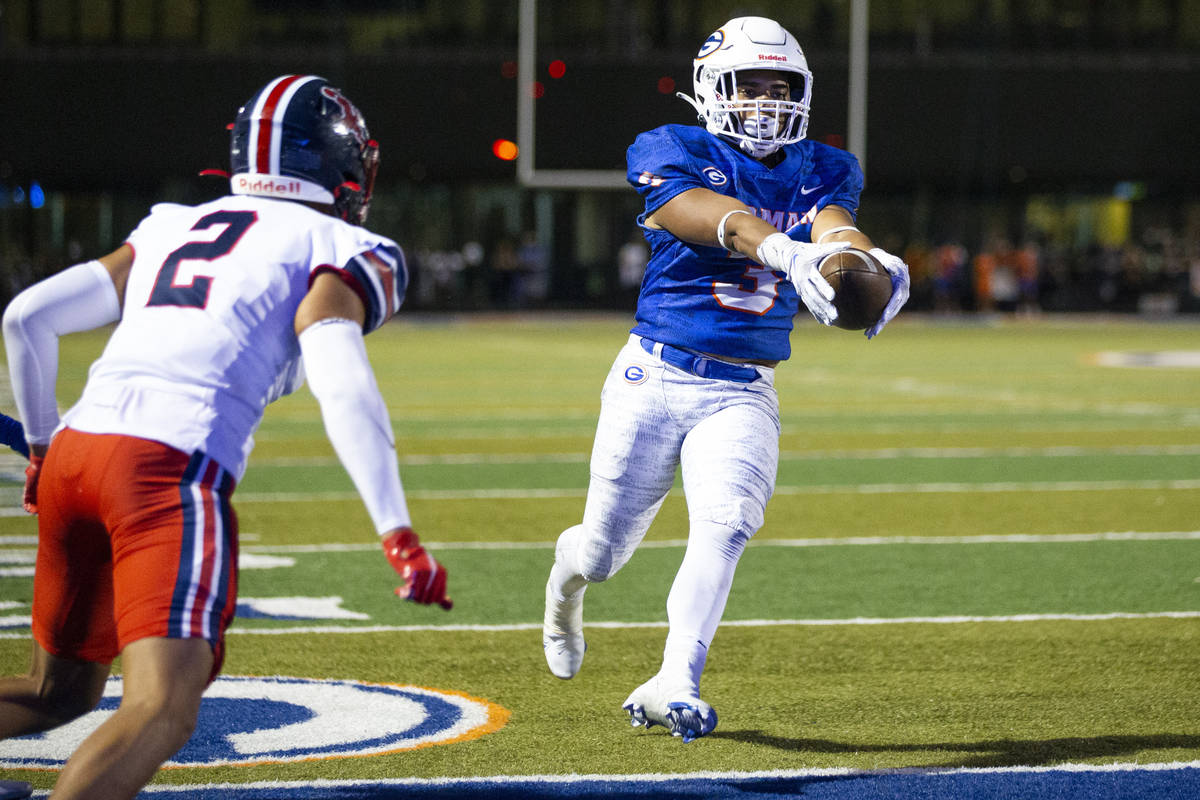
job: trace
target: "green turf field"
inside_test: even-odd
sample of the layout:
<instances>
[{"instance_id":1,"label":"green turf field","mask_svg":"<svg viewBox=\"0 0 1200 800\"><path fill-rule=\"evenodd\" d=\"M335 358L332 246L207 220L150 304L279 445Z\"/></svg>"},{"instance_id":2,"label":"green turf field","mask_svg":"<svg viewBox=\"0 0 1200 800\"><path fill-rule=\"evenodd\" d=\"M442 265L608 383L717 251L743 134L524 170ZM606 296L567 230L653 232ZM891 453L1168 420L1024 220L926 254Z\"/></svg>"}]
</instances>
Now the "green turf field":
<instances>
[{"instance_id":1,"label":"green turf field","mask_svg":"<svg viewBox=\"0 0 1200 800\"><path fill-rule=\"evenodd\" d=\"M688 746L657 731L630 730L619 705L657 667L665 630L665 598L687 535L684 497L673 492L639 553L613 581L589 589L585 615L590 650L580 675L565 683L548 674L539 648L542 593L557 533L580 518L600 385L628 330L625 316L555 314L514 318L408 318L367 340L398 439L402 473L416 527L449 570L453 612L413 607L390 596L395 582L351 485L326 443L315 402L305 389L269 408L236 501L243 537L242 599L321 596L347 615L323 620L242 619L230 632L226 673L348 679L444 688L489 700L512 712L505 727L473 741L367 758L164 771L158 781L192 783L356 777L659 773L823 767L963 767L1200 760L1200 367L1102 367L1107 354L1200 353L1200 325L1127 319L900 319L876 340L807 323L793 335L793 358L776 372L783 428L778 486L766 523L744 556L701 689L721 717L715 734ZM31 579L5 572L0 591L0 674L25 670ZM31 564L35 522L19 514L18 460L0 460L0 568ZM75 335L63 343L60 401L74 398L103 337ZM16 776L49 787L53 773L23 771Z\"/></svg>"}]
</instances>

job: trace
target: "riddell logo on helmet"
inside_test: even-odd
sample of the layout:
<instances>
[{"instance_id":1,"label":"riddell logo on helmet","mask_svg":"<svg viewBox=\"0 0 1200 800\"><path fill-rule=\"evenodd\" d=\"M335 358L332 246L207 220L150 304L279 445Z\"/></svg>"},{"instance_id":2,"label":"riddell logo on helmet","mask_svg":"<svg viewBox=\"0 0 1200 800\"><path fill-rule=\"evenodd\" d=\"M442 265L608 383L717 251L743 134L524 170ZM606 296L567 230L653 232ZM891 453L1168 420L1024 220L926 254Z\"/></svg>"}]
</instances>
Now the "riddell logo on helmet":
<instances>
[{"instance_id":1,"label":"riddell logo on helmet","mask_svg":"<svg viewBox=\"0 0 1200 800\"><path fill-rule=\"evenodd\" d=\"M760 53L758 56L759 60L778 61L788 61L788 57L786 55L774 54L766 54Z\"/></svg>"},{"instance_id":2,"label":"riddell logo on helmet","mask_svg":"<svg viewBox=\"0 0 1200 800\"><path fill-rule=\"evenodd\" d=\"M238 174L233 177L233 189L235 193L251 193L259 195L272 195L295 196L302 193L302 187L300 181L258 176L251 176L244 174Z\"/></svg>"}]
</instances>

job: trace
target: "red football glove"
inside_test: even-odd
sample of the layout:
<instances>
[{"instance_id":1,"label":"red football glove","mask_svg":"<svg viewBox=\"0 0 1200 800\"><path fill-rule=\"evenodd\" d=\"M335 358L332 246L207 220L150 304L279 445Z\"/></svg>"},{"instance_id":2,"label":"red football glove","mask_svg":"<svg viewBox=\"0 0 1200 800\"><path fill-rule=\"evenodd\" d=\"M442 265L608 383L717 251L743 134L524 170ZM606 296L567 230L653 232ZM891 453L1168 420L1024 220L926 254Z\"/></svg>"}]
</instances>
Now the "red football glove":
<instances>
[{"instance_id":1,"label":"red football glove","mask_svg":"<svg viewBox=\"0 0 1200 800\"><path fill-rule=\"evenodd\" d=\"M25 469L26 478L23 496L23 507L29 514L37 514L37 488L44 457L37 455L30 454L30 464Z\"/></svg>"},{"instance_id":2,"label":"red football glove","mask_svg":"<svg viewBox=\"0 0 1200 800\"><path fill-rule=\"evenodd\" d=\"M418 537L410 528L404 527L395 530L383 538L383 546L386 557L394 569L405 581L404 585L395 589L396 596L422 604L436 603L448 611L453 607L452 600L446 596L447 571L420 546Z\"/></svg>"}]
</instances>

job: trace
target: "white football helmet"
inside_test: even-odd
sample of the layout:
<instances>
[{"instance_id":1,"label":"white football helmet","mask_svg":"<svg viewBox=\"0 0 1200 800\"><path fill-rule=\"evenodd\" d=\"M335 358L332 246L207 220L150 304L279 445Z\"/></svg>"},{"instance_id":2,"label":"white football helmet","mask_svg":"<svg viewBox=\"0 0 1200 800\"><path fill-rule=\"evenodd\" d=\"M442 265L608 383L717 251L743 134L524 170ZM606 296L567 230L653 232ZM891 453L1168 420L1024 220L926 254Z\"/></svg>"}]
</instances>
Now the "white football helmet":
<instances>
[{"instance_id":1,"label":"white football helmet","mask_svg":"<svg viewBox=\"0 0 1200 800\"><path fill-rule=\"evenodd\" d=\"M811 95L812 77L802 50L794 37L777 22L763 17L741 17L732 19L708 37L693 62L694 98L682 93L677 95L692 104L709 133L734 139L745 152L755 158L761 158L776 151L782 146L803 140L807 131ZM737 71L770 70L784 73L790 85L790 99L739 98L737 90Z\"/></svg>"}]
</instances>

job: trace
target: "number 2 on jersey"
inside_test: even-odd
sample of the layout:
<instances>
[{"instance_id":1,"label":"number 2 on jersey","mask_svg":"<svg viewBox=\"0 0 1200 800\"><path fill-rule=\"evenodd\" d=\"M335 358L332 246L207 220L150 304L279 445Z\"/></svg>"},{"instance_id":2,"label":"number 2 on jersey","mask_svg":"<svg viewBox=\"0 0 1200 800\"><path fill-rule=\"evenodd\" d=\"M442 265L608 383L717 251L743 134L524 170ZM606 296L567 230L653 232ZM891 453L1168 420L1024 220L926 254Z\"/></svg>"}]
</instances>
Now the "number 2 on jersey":
<instances>
[{"instance_id":1,"label":"number 2 on jersey","mask_svg":"<svg viewBox=\"0 0 1200 800\"><path fill-rule=\"evenodd\" d=\"M747 260L745 271L741 280L735 283L725 282L714 282L712 288L714 297L723 308L762 316L772 308L778 297L778 285L781 279L772 269Z\"/></svg>"},{"instance_id":2,"label":"number 2 on jersey","mask_svg":"<svg viewBox=\"0 0 1200 800\"><path fill-rule=\"evenodd\" d=\"M179 247L166 258L160 268L146 306L170 306L202 308L206 306L213 277L196 275L188 284L177 285L175 281L181 262L185 260L213 261L229 253L245 233L257 220L257 213L250 211L219 211L205 216L197 221L191 230L203 230L216 225L228 226L214 240L203 242L190 242Z\"/></svg>"}]
</instances>

